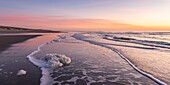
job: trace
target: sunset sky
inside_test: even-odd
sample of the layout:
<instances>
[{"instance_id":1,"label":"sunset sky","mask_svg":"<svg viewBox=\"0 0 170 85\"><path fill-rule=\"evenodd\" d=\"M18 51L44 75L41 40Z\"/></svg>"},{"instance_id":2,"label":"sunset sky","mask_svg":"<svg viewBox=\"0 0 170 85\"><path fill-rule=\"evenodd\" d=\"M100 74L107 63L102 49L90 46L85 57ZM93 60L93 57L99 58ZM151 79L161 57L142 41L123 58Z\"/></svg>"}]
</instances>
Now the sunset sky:
<instances>
[{"instance_id":1,"label":"sunset sky","mask_svg":"<svg viewBox=\"0 0 170 85\"><path fill-rule=\"evenodd\" d=\"M157 30L166 31L170 31L170 0L1 0L0 3L0 25L25 27L42 29L65 30L101 30L132 31L130 30L139 31L159 31Z\"/></svg>"}]
</instances>

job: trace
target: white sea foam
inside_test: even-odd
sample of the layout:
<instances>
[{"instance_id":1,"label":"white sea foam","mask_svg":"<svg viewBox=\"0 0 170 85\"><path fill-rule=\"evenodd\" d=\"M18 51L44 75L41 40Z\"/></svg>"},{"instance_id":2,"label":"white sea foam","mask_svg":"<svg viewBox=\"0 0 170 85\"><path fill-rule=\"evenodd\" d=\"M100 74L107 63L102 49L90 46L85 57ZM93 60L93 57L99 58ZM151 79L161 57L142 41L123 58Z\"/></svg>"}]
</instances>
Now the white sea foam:
<instances>
[{"instance_id":1,"label":"white sea foam","mask_svg":"<svg viewBox=\"0 0 170 85\"><path fill-rule=\"evenodd\" d=\"M41 81L40 85L50 85L52 83L52 79L50 75L50 69L49 68L45 68L44 66L46 62L45 61L36 59L33 55L39 52L40 50L41 52L41 48L47 44L49 44L47 43L45 44L43 44L39 46L38 47L38 48L26 57L35 65L41 68L42 72L42 76L40 80Z\"/></svg>"},{"instance_id":2,"label":"white sea foam","mask_svg":"<svg viewBox=\"0 0 170 85\"><path fill-rule=\"evenodd\" d=\"M44 58L43 60L46 62L45 67L52 68L56 68L60 67L64 65L67 65L71 63L71 59L70 58L65 56L66 55L56 54L47 54Z\"/></svg>"},{"instance_id":3,"label":"white sea foam","mask_svg":"<svg viewBox=\"0 0 170 85\"><path fill-rule=\"evenodd\" d=\"M24 70L19 70L17 74L18 75L25 75L27 72Z\"/></svg>"},{"instance_id":4,"label":"white sea foam","mask_svg":"<svg viewBox=\"0 0 170 85\"><path fill-rule=\"evenodd\" d=\"M53 68L54 69L60 67L64 65L66 65L70 63L71 63L71 59L70 58L65 56L66 55L56 54L49 54L45 55L45 56L42 60L38 59L35 58L34 55L35 54L41 51L41 48L45 46L46 45L50 44L57 41L58 42L62 39L63 39L67 38L65 36L64 38L60 36L60 38L50 41L44 44L41 44L40 47L39 45L37 49L27 56L27 57L32 63L41 68L42 72L42 76L40 80L41 81L40 85L51 85L53 84L53 80L51 76L50 75L50 74Z\"/></svg>"}]
</instances>

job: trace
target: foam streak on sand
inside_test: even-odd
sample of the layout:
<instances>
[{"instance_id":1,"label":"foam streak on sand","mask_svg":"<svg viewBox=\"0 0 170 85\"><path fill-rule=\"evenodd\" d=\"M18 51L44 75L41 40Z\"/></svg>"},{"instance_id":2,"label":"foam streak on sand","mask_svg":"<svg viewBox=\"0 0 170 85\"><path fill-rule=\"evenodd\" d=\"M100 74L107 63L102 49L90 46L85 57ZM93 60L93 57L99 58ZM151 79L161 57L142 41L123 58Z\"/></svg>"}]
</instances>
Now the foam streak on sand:
<instances>
[{"instance_id":1,"label":"foam streak on sand","mask_svg":"<svg viewBox=\"0 0 170 85\"><path fill-rule=\"evenodd\" d=\"M113 50L115 52L122 58L131 66L137 71L143 75L146 76L157 83L157 84L162 85L168 85L162 81L147 73L143 71L138 68L129 60L122 54L116 49L113 48L108 46L101 43L90 40L84 39L84 36L80 34L76 34L71 37L73 37L79 40L85 41L86 42L90 42L88 43L100 46Z\"/></svg>"},{"instance_id":2,"label":"foam streak on sand","mask_svg":"<svg viewBox=\"0 0 170 85\"><path fill-rule=\"evenodd\" d=\"M50 76L50 69L48 68L43 68L43 64L45 64L45 62L41 60L39 60L33 57L33 55L39 52L40 50L41 52L41 49L44 45L45 47L45 44L41 44L43 45L38 46L38 48L26 57L35 65L39 67L41 67L42 72L42 76L40 80L41 82L41 84L39 85L47 85L51 83L52 83L52 78Z\"/></svg>"},{"instance_id":3,"label":"foam streak on sand","mask_svg":"<svg viewBox=\"0 0 170 85\"><path fill-rule=\"evenodd\" d=\"M47 54L44 60L40 60L35 58L34 55L35 54L41 51L41 48L44 47L44 46L54 42L58 42L62 39L60 36L60 38L50 41L44 44L39 45L37 49L27 56L28 59L35 65L41 68L42 72L42 76L40 80L41 81L40 85L51 85L53 84L53 80L51 76L50 77L50 73L51 73L53 68L52 67L54 66L51 66L55 64L55 65L54 69L55 68L63 66L60 64L66 64L64 63L68 64L72 61L71 60L70 58L65 56L66 55L54 54L55 55L49 54L53 56L47 56ZM52 58L52 57L56 57L57 58ZM67 61L62 61L65 60ZM48 64L48 68L47 66Z\"/></svg>"},{"instance_id":4,"label":"foam streak on sand","mask_svg":"<svg viewBox=\"0 0 170 85\"><path fill-rule=\"evenodd\" d=\"M143 75L146 76L151 79L157 83L161 85L168 85L162 81L147 73L143 71L138 68L130 61L123 55L117 50L113 48L111 49L114 51L121 57L126 61L127 61L129 65L130 65L137 71Z\"/></svg>"}]
</instances>

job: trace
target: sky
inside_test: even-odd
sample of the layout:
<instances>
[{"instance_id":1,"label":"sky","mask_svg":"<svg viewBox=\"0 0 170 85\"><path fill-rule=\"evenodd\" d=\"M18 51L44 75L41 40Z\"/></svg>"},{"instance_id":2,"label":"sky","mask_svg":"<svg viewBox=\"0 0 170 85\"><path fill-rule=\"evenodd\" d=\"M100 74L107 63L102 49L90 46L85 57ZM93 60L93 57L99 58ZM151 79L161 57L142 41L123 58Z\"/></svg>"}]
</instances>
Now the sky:
<instances>
[{"instance_id":1,"label":"sky","mask_svg":"<svg viewBox=\"0 0 170 85\"><path fill-rule=\"evenodd\" d=\"M63 30L102 30L125 31L170 31L170 0L1 0L0 3L0 25L26 27L38 29L42 29Z\"/></svg>"}]
</instances>

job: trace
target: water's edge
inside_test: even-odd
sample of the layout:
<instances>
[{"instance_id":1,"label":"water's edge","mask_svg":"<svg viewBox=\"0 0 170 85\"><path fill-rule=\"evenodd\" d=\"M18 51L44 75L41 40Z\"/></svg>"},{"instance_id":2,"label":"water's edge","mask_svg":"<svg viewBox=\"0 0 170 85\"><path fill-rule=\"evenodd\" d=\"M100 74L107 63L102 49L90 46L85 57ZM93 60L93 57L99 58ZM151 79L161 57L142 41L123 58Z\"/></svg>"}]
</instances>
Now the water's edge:
<instances>
[{"instance_id":1,"label":"water's edge","mask_svg":"<svg viewBox=\"0 0 170 85\"><path fill-rule=\"evenodd\" d=\"M39 60L34 57L34 53L35 54L41 51L41 48L45 46L54 42L59 42L61 38L62 39L66 38L65 37L61 36L58 37L60 38L55 39L43 44L39 45L36 50L35 50L30 54L26 57L30 60L28 61L32 62L35 65L39 67L40 67L40 68L42 72L42 76L40 80L41 84L40 82L40 85L51 85L53 84L53 80L51 76L50 75L52 69L48 68L46 68L44 67L45 61ZM133 68L138 72L143 75L147 77L155 82L160 85L167 85L166 83L156 78L150 74L147 73L141 70L137 67L129 60L121 53L118 50L108 46L101 44L98 42L93 41L89 40L87 40L80 38L84 35L79 34L75 34L71 36L73 37L73 38L87 42L91 44L92 44L104 47L110 49L115 52L122 58Z\"/></svg>"},{"instance_id":2,"label":"water's edge","mask_svg":"<svg viewBox=\"0 0 170 85\"><path fill-rule=\"evenodd\" d=\"M162 81L157 78L156 78L152 75L148 73L147 73L144 71L143 71L136 66L128 59L121 53L116 49L105 45L94 41L82 39L83 35L79 34L74 34L72 37L76 39L84 41L89 43L92 44L103 47L110 49L115 52L123 59L133 68L138 72L143 75L147 77L155 82L160 85L168 85L166 83Z\"/></svg>"},{"instance_id":3,"label":"water's edge","mask_svg":"<svg viewBox=\"0 0 170 85\"><path fill-rule=\"evenodd\" d=\"M54 42L56 42L60 40L60 36L59 38L55 39L43 44L39 45L36 50L35 50L30 54L27 56L28 60L34 64L35 65L39 67L40 67L40 68L42 72L42 76L40 80L40 85L52 85L53 84L53 80L51 76L50 75L50 74L52 70L53 69L47 68L44 67L45 63L45 61L39 60L34 57L34 53L35 54L41 51L41 48L45 46Z\"/></svg>"}]
</instances>

